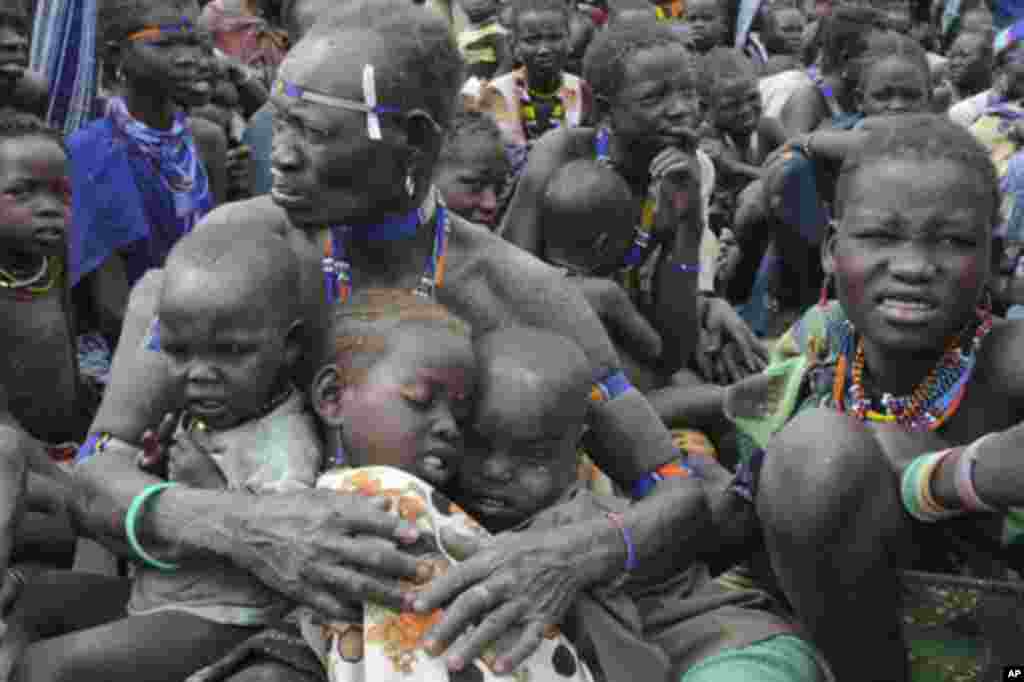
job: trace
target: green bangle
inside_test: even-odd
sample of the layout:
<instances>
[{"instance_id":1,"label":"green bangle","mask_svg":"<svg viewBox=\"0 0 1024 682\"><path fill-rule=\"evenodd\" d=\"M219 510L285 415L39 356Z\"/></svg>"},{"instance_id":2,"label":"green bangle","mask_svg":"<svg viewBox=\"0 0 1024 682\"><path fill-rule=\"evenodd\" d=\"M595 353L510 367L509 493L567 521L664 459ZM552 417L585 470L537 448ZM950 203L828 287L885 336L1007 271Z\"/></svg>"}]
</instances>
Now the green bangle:
<instances>
[{"instance_id":1,"label":"green bangle","mask_svg":"<svg viewBox=\"0 0 1024 682\"><path fill-rule=\"evenodd\" d=\"M178 565L161 561L148 554L141 546L136 535L136 525L138 518L143 513L145 501L178 484L171 482L163 482L148 486L133 499L129 507L126 517L126 536L131 548L139 559L145 564L157 569L170 572L178 569Z\"/></svg>"}]
</instances>

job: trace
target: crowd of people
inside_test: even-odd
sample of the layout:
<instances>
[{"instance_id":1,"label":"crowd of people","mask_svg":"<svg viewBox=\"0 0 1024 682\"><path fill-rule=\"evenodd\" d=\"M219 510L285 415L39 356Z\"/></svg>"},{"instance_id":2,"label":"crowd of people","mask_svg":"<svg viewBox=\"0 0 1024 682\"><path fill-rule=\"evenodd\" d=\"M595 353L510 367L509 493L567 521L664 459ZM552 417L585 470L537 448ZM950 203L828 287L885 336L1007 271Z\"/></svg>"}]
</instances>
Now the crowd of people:
<instances>
[{"instance_id":1,"label":"crowd of people","mask_svg":"<svg viewBox=\"0 0 1024 682\"><path fill-rule=\"evenodd\" d=\"M1024 470L1015 460L1024 439L1024 377L1015 339L1024 336L1024 13L1005 1L835 0L0 0L0 680L307 682L526 680L721 682L988 682L1018 655L1024 611L1001 615L994 630L952 589L929 611L904 589L904 570L992 583L1024 596Z\"/></svg>"}]
</instances>

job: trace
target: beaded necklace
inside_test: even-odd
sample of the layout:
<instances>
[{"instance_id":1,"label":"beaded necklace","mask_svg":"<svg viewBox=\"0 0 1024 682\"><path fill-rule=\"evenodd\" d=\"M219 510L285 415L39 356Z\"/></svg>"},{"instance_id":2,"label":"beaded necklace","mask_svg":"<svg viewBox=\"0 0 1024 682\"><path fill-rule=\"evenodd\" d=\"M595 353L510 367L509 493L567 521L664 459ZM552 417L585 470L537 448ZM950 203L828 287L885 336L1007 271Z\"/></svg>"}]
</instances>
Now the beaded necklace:
<instances>
[{"instance_id":1,"label":"beaded necklace","mask_svg":"<svg viewBox=\"0 0 1024 682\"><path fill-rule=\"evenodd\" d=\"M521 116L524 127L524 131L528 140L534 140L550 130L559 128L565 122L566 114L564 105L557 89L550 93L545 93L532 89L525 89L521 102ZM538 112L538 102L548 105Z\"/></svg>"},{"instance_id":2,"label":"beaded necklace","mask_svg":"<svg viewBox=\"0 0 1024 682\"><path fill-rule=\"evenodd\" d=\"M284 390L271 398L261 409L259 415L251 420L260 419L275 411L291 398L295 391L295 387L289 384ZM185 431L191 434L210 431L211 429L203 418L192 414L186 413L183 417L182 425Z\"/></svg>"},{"instance_id":3,"label":"beaded necklace","mask_svg":"<svg viewBox=\"0 0 1024 682\"><path fill-rule=\"evenodd\" d=\"M325 281L325 295L328 304L345 303L350 298L353 288L351 266L346 253L346 243L352 229L348 225L331 228L330 239L326 240L324 247L325 252L322 264ZM447 209L433 193L425 206L435 204L435 231L432 250L427 259L423 275L415 290L417 294L432 299L437 288L443 285L447 244L451 229ZM426 208L422 207L416 211L418 225L424 223L428 217Z\"/></svg>"},{"instance_id":4,"label":"beaded necklace","mask_svg":"<svg viewBox=\"0 0 1024 682\"><path fill-rule=\"evenodd\" d=\"M660 21L685 20L686 4L684 0L673 0L667 4L655 4L655 11L657 19Z\"/></svg>"},{"instance_id":5,"label":"beaded necklace","mask_svg":"<svg viewBox=\"0 0 1024 682\"><path fill-rule=\"evenodd\" d=\"M873 409L873 402L867 395L863 385L863 373L865 358L863 337L858 338L854 347L855 334L850 323L845 324L847 332L842 341L832 389L832 399L838 410L851 415L862 421L894 423L912 431L935 431L947 422L957 411L963 399L975 367L979 350L984 339L990 332L993 324L991 312L980 307L977 312L978 321L968 352L963 352L960 335L955 336L947 343L943 356L922 383L913 389L910 395L897 397L887 393L881 399L884 413ZM848 392L845 387L848 367L851 375L851 383ZM852 351L853 361L848 360Z\"/></svg>"},{"instance_id":6,"label":"beaded necklace","mask_svg":"<svg viewBox=\"0 0 1024 682\"><path fill-rule=\"evenodd\" d=\"M47 293L53 289L58 279L56 269L51 267L51 259L47 256L43 256L41 266L36 273L26 278L21 278L4 268L0 268L0 289L12 291L19 302L27 302Z\"/></svg>"}]
</instances>

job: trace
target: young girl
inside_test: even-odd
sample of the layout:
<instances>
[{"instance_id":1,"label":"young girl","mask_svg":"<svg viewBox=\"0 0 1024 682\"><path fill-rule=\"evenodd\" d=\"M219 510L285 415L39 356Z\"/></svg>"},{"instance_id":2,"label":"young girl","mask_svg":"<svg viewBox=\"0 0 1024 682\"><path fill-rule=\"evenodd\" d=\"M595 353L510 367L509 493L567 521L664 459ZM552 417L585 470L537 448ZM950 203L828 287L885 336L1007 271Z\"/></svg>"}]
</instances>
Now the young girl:
<instances>
[{"instance_id":1,"label":"young girl","mask_svg":"<svg viewBox=\"0 0 1024 682\"><path fill-rule=\"evenodd\" d=\"M115 63L121 78L121 96L109 101L108 115L74 134L69 140L74 208L70 275L86 317L109 337L116 340L128 290L147 270L161 266L172 246L214 205L208 177L180 103L200 104L209 99L210 82L201 79L206 51L195 28L199 10L195 0L166 2L151 0L108 0L99 20L108 59Z\"/></svg>"},{"instance_id":2,"label":"young girl","mask_svg":"<svg viewBox=\"0 0 1024 682\"><path fill-rule=\"evenodd\" d=\"M844 163L836 191L836 222L827 234L822 264L834 281L839 301L812 308L778 345L767 392L726 402L734 419L759 448L750 455L758 511L776 575L798 615L834 667L856 679L906 680L908 668L900 619L899 567L950 570L945 554L959 555L953 566L974 565L1001 542L1011 545L1019 538L1012 513L1002 529L985 523L945 524L937 535L904 515L904 506L915 519L941 523L963 509L990 513L1022 501L1010 491L1019 468L1010 463L1016 450L1024 387L1016 370L1021 326L992 319L985 294L996 245L991 236L999 218L998 184L988 154L965 130L937 116L897 117L872 129ZM911 629L933 638L944 636L918 614ZM926 666L936 645L923 643L916 659ZM862 627L858 648L849 647L849 627ZM905 471L901 496L892 473ZM937 453L904 469L916 456L928 451ZM1007 663L1006 652L996 651L995 663ZM972 669L973 661L959 662L956 670ZM979 441L983 435L1012 429ZM946 449L970 444L966 451ZM793 490L802 491L794 505Z\"/></svg>"},{"instance_id":3,"label":"young girl","mask_svg":"<svg viewBox=\"0 0 1024 682\"><path fill-rule=\"evenodd\" d=\"M513 174L517 177L525 165L527 155L534 142L548 131L558 128L586 125L592 115L593 103L589 86L577 76L563 72L568 57L570 12L565 3L558 0L515 0L510 41L515 55L523 64L522 68L502 76L483 86L473 107L494 117L502 131Z\"/></svg>"}]
</instances>

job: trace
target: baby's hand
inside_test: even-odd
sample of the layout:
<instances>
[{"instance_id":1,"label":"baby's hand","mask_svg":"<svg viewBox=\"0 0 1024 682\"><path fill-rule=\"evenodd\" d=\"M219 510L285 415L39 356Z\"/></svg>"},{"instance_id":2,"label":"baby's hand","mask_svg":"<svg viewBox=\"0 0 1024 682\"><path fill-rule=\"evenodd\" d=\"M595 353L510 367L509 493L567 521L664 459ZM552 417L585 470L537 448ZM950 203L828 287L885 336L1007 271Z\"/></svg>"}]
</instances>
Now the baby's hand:
<instances>
[{"instance_id":1,"label":"baby's hand","mask_svg":"<svg viewBox=\"0 0 1024 682\"><path fill-rule=\"evenodd\" d=\"M677 148L667 148L657 155L651 164L650 173L652 180L652 190L655 194L658 208L655 222L654 237L659 240L671 240L675 238L677 229L688 222L682 219L691 211L700 209L700 170L694 155ZM691 221L701 232L703 227L700 220Z\"/></svg>"},{"instance_id":2,"label":"baby's hand","mask_svg":"<svg viewBox=\"0 0 1024 682\"><path fill-rule=\"evenodd\" d=\"M215 450L203 432L193 433L189 431L183 431L171 447L168 465L169 479L193 488L204 489L226 489L227 482L212 455Z\"/></svg>"}]
</instances>

